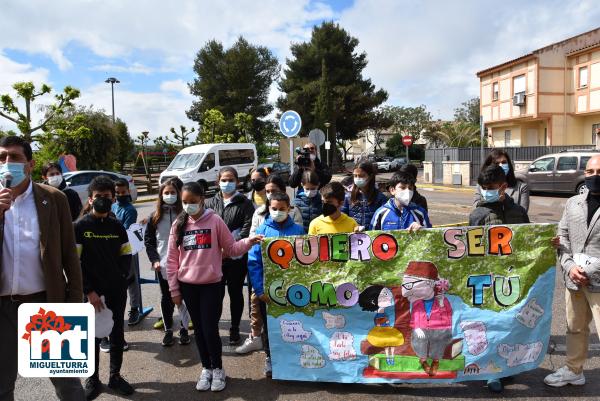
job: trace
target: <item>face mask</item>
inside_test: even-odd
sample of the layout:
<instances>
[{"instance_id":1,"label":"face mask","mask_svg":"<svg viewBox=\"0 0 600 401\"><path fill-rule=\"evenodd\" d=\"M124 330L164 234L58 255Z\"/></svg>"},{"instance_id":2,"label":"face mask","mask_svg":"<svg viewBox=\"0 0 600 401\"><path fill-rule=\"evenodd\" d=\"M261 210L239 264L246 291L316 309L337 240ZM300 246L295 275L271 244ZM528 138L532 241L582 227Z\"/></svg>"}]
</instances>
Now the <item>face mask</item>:
<instances>
[{"instance_id":1,"label":"face mask","mask_svg":"<svg viewBox=\"0 0 600 401\"><path fill-rule=\"evenodd\" d=\"M229 194L234 192L236 189L236 183L234 182L228 182L220 181L219 186L220 186L220 190L225 194Z\"/></svg>"},{"instance_id":2,"label":"face mask","mask_svg":"<svg viewBox=\"0 0 600 401\"><path fill-rule=\"evenodd\" d=\"M395 194L395 198L401 205L405 206L409 205L410 201L413 197L414 191L408 189L404 189L402 190L396 190Z\"/></svg>"},{"instance_id":3,"label":"face mask","mask_svg":"<svg viewBox=\"0 0 600 401\"><path fill-rule=\"evenodd\" d=\"M337 210L337 208L335 205L328 203L324 203L323 206L323 215L326 217L335 214Z\"/></svg>"},{"instance_id":4,"label":"face mask","mask_svg":"<svg viewBox=\"0 0 600 401\"><path fill-rule=\"evenodd\" d=\"M487 190L481 189L481 193L483 200L487 203L492 203L497 202L500 200L500 196L499 189L491 190Z\"/></svg>"},{"instance_id":5,"label":"face mask","mask_svg":"<svg viewBox=\"0 0 600 401\"><path fill-rule=\"evenodd\" d=\"M600 193L600 176L598 175L594 175L585 178L585 184L588 189L591 193Z\"/></svg>"},{"instance_id":6,"label":"face mask","mask_svg":"<svg viewBox=\"0 0 600 401\"><path fill-rule=\"evenodd\" d=\"M266 193L267 202L268 201L270 201L273 194L274 193Z\"/></svg>"},{"instance_id":7,"label":"face mask","mask_svg":"<svg viewBox=\"0 0 600 401\"><path fill-rule=\"evenodd\" d=\"M288 215L288 212L284 211L278 211L270 210L270 215L272 219L276 222L282 222L286 220Z\"/></svg>"},{"instance_id":8,"label":"face mask","mask_svg":"<svg viewBox=\"0 0 600 401\"><path fill-rule=\"evenodd\" d=\"M263 191L266 185L265 181L254 181L256 182L252 182L252 188L256 191Z\"/></svg>"},{"instance_id":9,"label":"face mask","mask_svg":"<svg viewBox=\"0 0 600 401\"><path fill-rule=\"evenodd\" d=\"M92 206L95 212L99 213L100 214L108 213L111 209L112 204L112 200L108 198L104 197L98 197L93 200Z\"/></svg>"},{"instance_id":10,"label":"face mask","mask_svg":"<svg viewBox=\"0 0 600 401\"><path fill-rule=\"evenodd\" d=\"M166 204L171 205L172 205L176 203L178 198L177 195L173 194L169 194L167 195L163 195L163 200Z\"/></svg>"},{"instance_id":11,"label":"face mask","mask_svg":"<svg viewBox=\"0 0 600 401\"><path fill-rule=\"evenodd\" d=\"M57 188L62 184L63 180L63 179L62 175L56 175L54 176L48 177L47 181L50 186Z\"/></svg>"},{"instance_id":12,"label":"face mask","mask_svg":"<svg viewBox=\"0 0 600 401\"><path fill-rule=\"evenodd\" d=\"M315 161L316 159L316 155L311 153L310 156L309 155L311 161Z\"/></svg>"},{"instance_id":13,"label":"face mask","mask_svg":"<svg viewBox=\"0 0 600 401\"><path fill-rule=\"evenodd\" d=\"M125 204L131 202L132 199L130 195L124 195L122 196L117 196L116 198L118 203L123 204Z\"/></svg>"},{"instance_id":14,"label":"face mask","mask_svg":"<svg viewBox=\"0 0 600 401\"><path fill-rule=\"evenodd\" d=\"M503 164L500 164L500 166L503 170L505 174L508 174L510 170L510 165L507 163Z\"/></svg>"},{"instance_id":15,"label":"face mask","mask_svg":"<svg viewBox=\"0 0 600 401\"><path fill-rule=\"evenodd\" d=\"M362 188L366 186L367 182L367 180L363 178L354 178L354 184L360 188Z\"/></svg>"},{"instance_id":16,"label":"face mask","mask_svg":"<svg viewBox=\"0 0 600 401\"><path fill-rule=\"evenodd\" d=\"M194 216L198 214L202 209L201 205L199 204L187 204L183 203L183 209L185 213L186 213L190 216Z\"/></svg>"},{"instance_id":17,"label":"face mask","mask_svg":"<svg viewBox=\"0 0 600 401\"><path fill-rule=\"evenodd\" d=\"M318 193L318 190L314 189L315 190L306 190L305 188L304 192L307 197L311 198L315 197Z\"/></svg>"},{"instance_id":18,"label":"face mask","mask_svg":"<svg viewBox=\"0 0 600 401\"><path fill-rule=\"evenodd\" d=\"M24 172L25 163L10 162L6 162L8 163L4 163L0 169L0 176L4 177L8 172L12 177L10 186L13 187L17 186L25 180L27 176Z\"/></svg>"}]
</instances>

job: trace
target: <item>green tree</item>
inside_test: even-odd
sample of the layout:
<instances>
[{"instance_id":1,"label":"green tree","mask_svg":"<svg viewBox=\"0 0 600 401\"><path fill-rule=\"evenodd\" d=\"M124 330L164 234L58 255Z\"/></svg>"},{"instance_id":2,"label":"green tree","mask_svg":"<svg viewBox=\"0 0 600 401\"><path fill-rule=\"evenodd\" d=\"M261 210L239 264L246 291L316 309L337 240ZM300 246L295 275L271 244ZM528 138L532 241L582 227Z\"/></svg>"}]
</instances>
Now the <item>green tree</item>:
<instances>
[{"instance_id":1,"label":"green tree","mask_svg":"<svg viewBox=\"0 0 600 401\"><path fill-rule=\"evenodd\" d=\"M194 71L197 76L189 85L191 94L198 98L187 112L188 117L202 126L206 125L204 120L208 110L215 109L220 111L224 118L224 128L226 132L230 132L235 141L239 140L241 134L235 124L235 113L245 113L253 117L251 130L260 132L262 124L260 119L265 117L273 110L273 106L269 104L268 97L271 85L278 76L280 69L278 61L268 48L250 44L244 37L239 37L232 47L226 50L221 43L215 40L210 41L197 53L194 65Z\"/></svg>"},{"instance_id":2,"label":"green tree","mask_svg":"<svg viewBox=\"0 0 600 401\"><path fill-rule=\"evenodd\" d=\"M326 22L313 28L310 42L292 44L291 49L292 57L287 60L283 78L278 85L283 95L277 100L277 106L281 111L291 109L298 111L303 120L303 134L307 133L314 128L319 128L325 131L324 122L330 122L330 133L339 133L343 139L355 139L357 135L371 124L371 111L383 103L389 97L383 89L376 90L370 79L363 78L363 71L367 65L367 55L356 51L359 41L338 25L332 22Z\"/></svg>"},{"instance_id":3,"label":"green tree","mask_svg":"<svg viewBox=\"0 0 600 401\"><path fill-rule=\"evenodd\" d=\"M243 112L239 112L234 114L234 125L237 130L239 140L245 142L251 142L251 132L253 125L253 119L252 115Z\"/></svg>"},{"instance_id":4,"label":"green tree","mask_svg":"<svg viewBox=\"0 0 600 401\"><path fill-rule=\"evenodd\" d=\"M73 105L72 101L80 96L80 91L70 86L66 86L61 93L55 94L55 102L46 108L45 116L37 126L32 126L32 108L33 102L42 96L50 93L53 89L46 84L42 84L41 88L36 91L35 85L31 82L17 82L13 86L18 98L23 100L25 108L24 112L15 104L15 100L9 94L4 94L0 96L0 116L16 124L24 139L30 142L35 139L33 133L44 128L55 118L61 115L65 110Z\"/></svg>"},{"instance_id":5,"label":"green tree","mask_svg":"<svg viewBox=\"0 0 600 401\"><path fill-rule=\"evenodd\" d=\"M210 109L205 112L203 116L204 125L202 125L202 129L198 138L199 143L222 143L235 142L233 135L224 133L225 121L224 115L217 109Z\"/></svg>"},{"instance_id":6,"label":"green tree","mask_svg":"<svg viewBox=\"0 0 600 401\"><path fill-rule=\"evenodd\" d=\"M479 127L467 122L462 122L447 122L443 124L438 132L438 134L441 140L446 147L475 147L480 145Z\"/></svg>"},{"instance_id":7,"label":"green tree","mask_svg":"<svg viewBox=\"0 0 600 401\"><path fill-rule=\"evenodd\" d=\"M385 110L380 108L373 111L371 118L371 122L367 131L367 132L373 136L370 139L368 134L367 139L374 147L374 153L377 154L378 147L380 150L384 142L383 133L393 124L393 120L388 114Z\"/></svg>"},{"instance_id":8,"label":"green tree","mask_svg":"<svg viewBox=\"0 0 600 401\"><path fill-rule=\"evenodd\" d=\"M469 99L468 101L462 103L460 107L456 108L454 112L454 120L458 122L465 122L476 126L480 126L480 101L479 97Z\"/></svg>"},{"instance_id":9,"label":"green tree","mask_svg":"<svg viewBox=\"0 0 600 401\"><path fill-rule=\"evenodd\" d=\"M170 132L174 135L174 142L172 139L171 142L180 147L180 149L185 148L188 142L194 142L190 138L193 133L195 132L195 128L192 127L189 131L187 127L180 125L180 130L178 133L173 126L170 128Z\"/></svg>"},{"instance_id":10,"label":"green tree","mask_svg":"<svg viewBox=\"0 0 600 401\"><path fill-rule=\"evenodd\" d=\"M127 125L121 120L117 119L114 125L113 130L117 140L117 156L116 161L118 165L118 171L124 171L125 163L129 160L133 160L135 156L135 147L134 142L129 133Z\"/></svg>"},{"instance_id":11,"label":"green tree","mask_svg":"<svg viewBox=\"0 0 600 401\"><path fill-rule=\"evenodd\" d=\"M392 136L386 141L386 155L392 157L406 157L406 148L403 143L402 134L397 133ZM424 148L421 146L413 145L409 147L409 156L410 160L424 160Z\"/></svg>"},{"instance_id":12,"label":"green tree","mask_svg":"<svg viewBox=\"0 0 600 401\"><path fill-rule=\"evenodd\" d=\"M385 116L386 116L392 121L391 128L392 132L396 134L412 136L414 141L418 140L420 138L421 134L427 132L433 124L431 114L427 111L425 105L415 107L387 106L382 109Z\"/></svg>"}]
</instances>

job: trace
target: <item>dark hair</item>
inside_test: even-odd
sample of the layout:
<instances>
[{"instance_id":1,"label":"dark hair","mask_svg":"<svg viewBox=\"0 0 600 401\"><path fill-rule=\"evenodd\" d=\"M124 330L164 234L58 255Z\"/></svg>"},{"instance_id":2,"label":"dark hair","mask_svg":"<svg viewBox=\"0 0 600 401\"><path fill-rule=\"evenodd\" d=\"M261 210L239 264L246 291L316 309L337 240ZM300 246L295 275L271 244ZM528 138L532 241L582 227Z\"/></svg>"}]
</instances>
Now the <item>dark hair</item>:
<instances>
[{"instance_id":1,"label":"dark hair","mask_svg":"<svg viewBox=\"0 0 600 401\"><path fill-rule=\"evenodd\" d=\"M365 187L361 190L357 185L354 185L350 196L350 201L352 205L359 203L358 194L362 191L367 200L369 205L375 202L377 197L377 191L375 185L376 169L373 164L367 161L363 161L354 166L353 170L358 169L365 171L368 175L367 183Z\"/></svg>"},{"instance_id":2,"label":"dark hair","mask_svg":"<svg viewBox=\"0 0 600 401\"><path fill-rule=\"evenodd\" d=\"M177 177L172 177L174 178L170 178L167 182L164 183L166 184L175 186L178 192L180 193L184 184L182 180Z\"/></svg>"},{"instance_id":3,"label":"dark hair","mask_svg":"<svg viewBox=\"0 0 600 401\"><path fill-rule=\"evenodd\" d=\"M176 184L174 180L168 180L158 188L158 195L155 212L152 219L152 223L156 226L162 218L163 213L163 209L162 207L165 203L162 198L162 194L165 188L169 186L174 187L179 201L175 203L175 212L178 214L182 212L182 208L181 195L180 190Z\"/></svg>"},{"instance_id":4,"label":"dark hair","mask_svg":"<svg viewBox=\"0 0 600 401\"><path fill-rule=\"evenodd\" d=\"M282 192L286 193L286 185L284 181L279 175L274 173L275 174L272 174L267 177L266 184L270 184L271 183L276 185L281 191Z\"/></svg>"},{"instance_id":5,"label":"dark hair","mask_svg":"<svg viewBox=\"0 0 600 401\"><path fill-rule=\"evenodd\" d=\"M380 294L385 287L381 285L371 285L361 292L359 296L358 303L362 310L371 312L375 311L379 308L378 303L378 298Z\"/></svg>"},{"instance_id":6,"label":"dark hair","mask_svg":"<svg viewBox=\"0 0 600 401\"><path fill-rule=\"evenodd\" d=\"M506 182L506 175L503 169L499 165L493 164L484 169L480 174L478 178L478 184L481 186L486 186L494 184L501 184Z\"/></svg>"},{"instance_id":7,"label":"dark hair","mask_svg":"<svg viewBox=\"0 0 600 401\"><path fill-rule=\"evenodd\" d=\"M514 167L510 157L508 153L504 149L498 148L493 150L489 153L482 166L481 173L486 168L493 164L498 165L496 161L497 160L502 157L504 157L507 159L509 166L509 170L506 176L506 181L511 188L517 186L517 180L514 173Z\"/></svg>"},{"instance_id":8,"label":"dark hair","mask_svg":"<svg viewBox=\"0 0 600 401\"><path fill-rule=\"evenodd\" d=\"M117 178L114 182L115 187L124 187L128 189L129 189L129 184L127 180L123 178Z\"/></svg>"},{"instance_id":9,"label":"dark hair","mask_svg":"<svg viewBox=\"0 0 600 401\"><path fill-rule=\"evenodd\" d=\"M232 173L237 181L239 181L239 178L237 170L235 168L228 166L221 168L218 173L218 180L220 180L221 176L226 173Z\"/></svg>"},{"instance_id":10,"label":"dark hair","mask_svg":"<svg viewBox=\"0 0 600 401\"><path fill-rule=\"evenodd\" d=\"M88 187L88 197L92 198L94 192L99 192L110 191L114 199L115 195L115 185L112 179L105 175L101 175L92 179ZM92 210L92 206L87 202L83 208L81 212L81 216L88 214Z\"/></svg>"},{"instance_id":11,"label":"dark hair","mask_svg":"<svg viewBox=\"0 0 600 401\"><path fill-rule=\"evenodd\" d=\"M312 170L306 170L302 175L301 179L301 183L304 184L308 184L317 185L317 187L320 183L318 175Z\"/></svg>"},{"instance_id":12,"label":"dark hair","mask_svg":"<svg viewBox=\"0 0 600 401\"><path fill-rule=\"evenodd\" d=\"M387 184L387 188L391 187L395 188L399 183L407 185L415 185L416 180L415 179L413 175L408 172L404 172L400 171L393 174L391 178L388 180Z\"/></svg>"},{"instance_id":13,"label":"dark hair","mask_svg":"<svg viewBox=\"0 0 600 401\"><path fill-rule=\"evenodd\" d=\"M416 182L418 175L418 171L417 167L413 164L412 163L408 163L403 165L402 165L398 171L401 172L407 173L414 177L415 181Z\"/></svg>"},{"instance_id":14,"label":"dark hair","mask_svg":"<svg viewBox=\"0 0 600 401\"><path fill-rule=\"evenodd\" d=\"M345 198L345 190L343 186L338 182L334 181L327 184L320 189L321 196L327 200L332 198L337 200L341 203L343 203Z\"/></svg>"},{"instance_id":15,"label":"dark hair","mask_svg":"<svg viewBox=\"0 0 600 401\"><path fill-rule=\"evenodd\" d=\"M348 186L353 185L353 176L351 175L347 176L346 176L341 180L341 184L344 186Z\"/></svg>"},{"instance_id":16,"label":"dark hair","mask_svg":"<svg viewBox=\"0 0 600 401\"><path fill-rule=\"evenodd\" d=\"M272 201L282 201L286 202L289 207L291 203L289 196L284 192L278 192L273 194L272 194L269 200L269 206Z\"/></svg>"},{"instance_id":17,"label":"dark hair","mask_svg":"<svg viewBox=\"0 0 600 401\"><path fill-rule=\"evenodd\" d=\"M177 232L176 244L178 247L182 245L185 231L185 227L187 223L189 216L184 210L178 216L176 222L176 234ZM181 192L181 194L186 191L191 193L196 196L205 197L204 188L200 183L194 182L190 182L183 185Z\"/></svg>"},{"instance_id":18,"label":"dark hair","mask_svg":"<svg viewBox=\"0 0 600 401\"><path fill-rule=\"evenodd\" d=\"M250 172L250 176L255 173L257 173L263 177L265 179L266 179L268 175L265 169L261 167L262 168L253 168Z\"/></svg>"},{"instance_id":19,"label":"dark hair","mask_svg":"<svg viewBox=\"0 0 600 401\"><path fill-rule=\"evenodd\" d=\"M42 176L47 176L47 174L51 169L55 169L59 171L62 175L62 169L60 165L58 163L54 162L47 162L42 168L41 172Z\"/></svg>"},{"instance_id":20,"label":"dark hair","mask_svg":"<svg viewBox=\"0 0 600 401\"><path fill-rule=\"evenodd\" d=\"M0 147L8 148L14 146L20 146L23 150L23 152L27 160L27 161L31 161L33 157L32 149L30 143L21 137L13 135L8 135L10 136L5 136L0 139Z\"/></svg>"}]
</instances>

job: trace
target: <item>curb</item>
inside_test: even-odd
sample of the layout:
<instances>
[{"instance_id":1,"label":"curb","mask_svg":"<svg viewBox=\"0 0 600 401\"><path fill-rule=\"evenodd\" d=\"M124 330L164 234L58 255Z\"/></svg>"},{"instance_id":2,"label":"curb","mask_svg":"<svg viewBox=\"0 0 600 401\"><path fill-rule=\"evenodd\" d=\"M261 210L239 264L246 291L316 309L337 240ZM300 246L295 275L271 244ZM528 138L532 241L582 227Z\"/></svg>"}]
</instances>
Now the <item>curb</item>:
<instances>
[{"instance_id":1,"label":"curb","mask_svg":"<svg viewBox=\"0 0 600 401\"><path fill-rule=\"evenodd\" d=\"M157 197L153 197L155 198L143 199L139 199L134 202L134 204L138 204L154 202L157 200Z\"/></svg>"},{"instance_id":2,"label":"curb","mask_svg":"<svg viewBox=\"0 0 600 401\"><path fill-rule=\"evenodd\" d=\"M448 186L436 185L421 183L417 182L418 189L419 188L427 188L435 190L445 191L452 192L468 192L472 193L475 191L475 187L452 187Z\"/></svg>"}]
</instances>

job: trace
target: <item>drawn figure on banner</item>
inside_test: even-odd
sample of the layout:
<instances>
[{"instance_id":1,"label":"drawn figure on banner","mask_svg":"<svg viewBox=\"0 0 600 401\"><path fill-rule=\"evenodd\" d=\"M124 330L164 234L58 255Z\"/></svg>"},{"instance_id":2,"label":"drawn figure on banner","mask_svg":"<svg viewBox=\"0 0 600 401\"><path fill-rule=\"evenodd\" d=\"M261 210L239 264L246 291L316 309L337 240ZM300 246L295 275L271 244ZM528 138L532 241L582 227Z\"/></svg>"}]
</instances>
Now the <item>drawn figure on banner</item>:
<instances>
[{"instance_id":1,"label":"drawn figure on banner","mask_svg":"<svg viewBox=\"0 0 600 401\"><path fill-rule=\"evenodd\" d=\"M528 344L517 344L513 345L505 344L500 344L498 347L498 355L507 360L507 367L514 367L519 365L536 361L540 355L543 347L543 342L535 342Z\"/></svg>"},{"instance_id":2,"label":"drawn figure on banner","mask_svg":"<svg viewBox=\"0 0 600 401\"><path fill-rule=\"evenodd\" d=\"M464 333L469 353L475 356L479 355L486 351L488 347L487 332L486 327L484 323L480 321L463 321L459 324Z\"/></svg>"},{"instance_id":3,"label":"drawn figure on banner","mask_svg":"<svg viewBox=\"0 0 600 401\"><path fill-rule=\"evenodd\" d=\"M529 300L517 314L516 316L516 320L525 326L533 329L536 325L538 321L544 313L544 309L536 302L536 298L532 298L534 299Z\"/></svg>"},{"instance_id":4,"label":"drawn figure on banner","mask_svg":"<svg viewBox=\"0 0 600 401\"><path fill-rule=\"evenodd\" d=\"M394 365L394 347L404 345L404 337L400 331L391 326L389 316L385 313L385 309L394 305L394 296L389 288L379 285L373 285L365 289L359 296L358 302L363 311L376 312L374 319L375 327L368 332L367 340L372 346L385 348L386 358L386 362L390 365Z\"/></svg>"},{"instance_id":5,"label":"drawn figure on banner","mask_svg":"<svg viewBox=\"0 0 600 401\"><path fill-rule=\"evenodd\" d=\"M345 324L345 317L342 315L335 315L324 311L322 315L325 321L325 327L328 329L339 329L344 328Z\"/></svg>"},{"instance_id":6,"label":"drawn figure on banner","mask_svg":"<svg viewBox=\"0 0 600 401\"><path fill-rule=\"evenodd\" d=\"M444 295L444 290L448 287L446 282L442 285L438 284L440 280L436 265L426 261L411 261L403 274L402 295L407 298L411 305L411 321L410 325L412 330L411 344L424 371L430 376L434 376L438 373L440 359L443 359L446 347L452 343L452 308L450 303ZM436 295L436 284L439 289ZM428 359L432 360L430 365Z\"/></svg>"}]
</instances>

